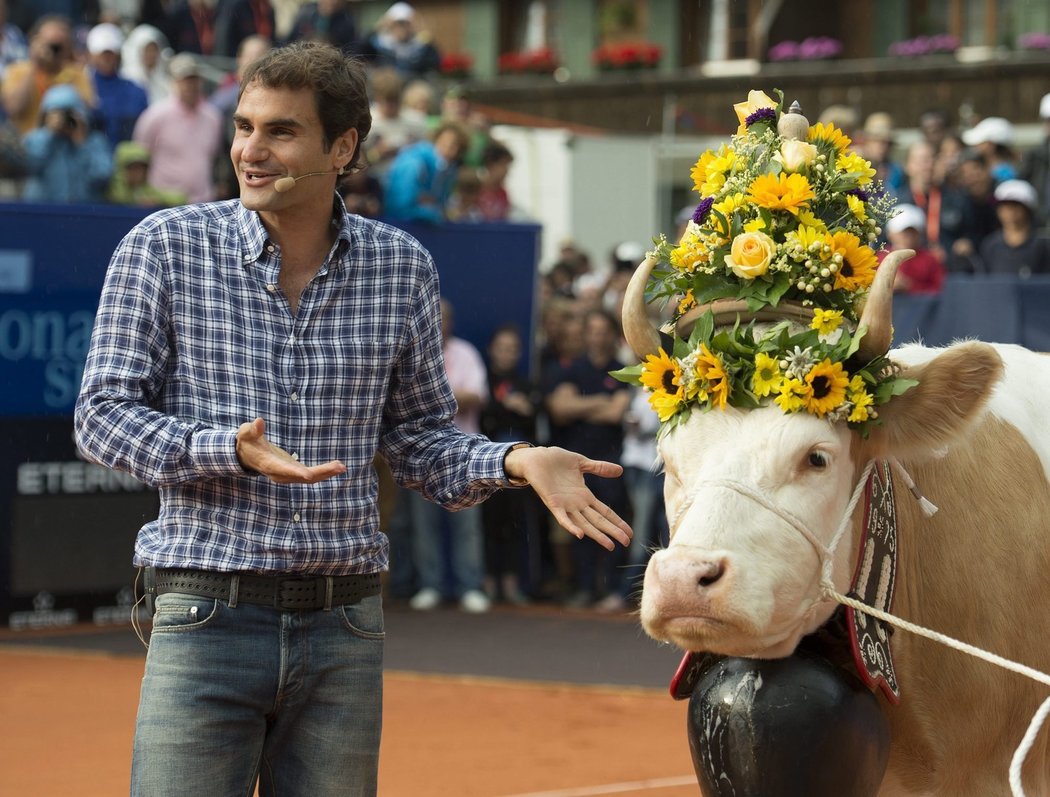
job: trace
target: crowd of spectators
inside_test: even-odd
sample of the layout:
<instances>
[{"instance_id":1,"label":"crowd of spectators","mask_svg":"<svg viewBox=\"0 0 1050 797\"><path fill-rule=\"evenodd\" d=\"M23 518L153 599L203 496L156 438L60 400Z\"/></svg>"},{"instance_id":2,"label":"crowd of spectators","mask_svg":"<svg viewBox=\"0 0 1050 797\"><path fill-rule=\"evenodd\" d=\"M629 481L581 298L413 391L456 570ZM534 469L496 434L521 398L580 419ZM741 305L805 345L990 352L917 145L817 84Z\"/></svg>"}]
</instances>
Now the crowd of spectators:
<instances>
[{"instance_id":1,"label":"crowd of spectators","mask_svg":"<svg viewBox=\"0 0 1050 797\"><path fill-rule=\"evenodd\" d=\"M373 30L361 32L345 0L177 0L164 4L105 0L76 17L48 13L31 20L24 30L14 22L6 0L0 0L0 198L53 203L96 202L159 206L237 197L237 182L228 156L241 71L275 45L306 39L325 41L361 58L368 65L374 124L365 152L366 169L346 176L339 189L353 212L401 221L506 221L515 212L502 185L512 158L507 148L491 139L486 118L472 110L462 93L451 89L439 98L439 51L417 24L416 11L406 2L393 3Z\"/></svg>"}]
</instances>

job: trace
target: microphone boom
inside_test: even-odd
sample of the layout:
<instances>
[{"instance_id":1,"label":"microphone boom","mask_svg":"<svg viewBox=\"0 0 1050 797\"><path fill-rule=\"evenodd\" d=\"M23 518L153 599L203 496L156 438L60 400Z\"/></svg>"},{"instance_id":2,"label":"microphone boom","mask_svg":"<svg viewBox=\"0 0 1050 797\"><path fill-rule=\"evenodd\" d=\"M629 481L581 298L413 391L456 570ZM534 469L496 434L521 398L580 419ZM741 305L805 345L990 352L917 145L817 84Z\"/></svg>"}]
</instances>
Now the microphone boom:
<instances>
[{"instance_id":1,"label":"microphone boom","mask_svg":"<svg viewBox=\"0 0 1050 797\"><path fill-rule=\"evenodd\" d=\"M297 181L307 177L314 176L332 174L339 174L341 170L335 170L331 171L324 171L307 173L297 177L293 177L289 175L280 178L275 181L273 186L275 191L279 193L284 193L289 191L296 185Z\"/></svg>"}]
</instances>

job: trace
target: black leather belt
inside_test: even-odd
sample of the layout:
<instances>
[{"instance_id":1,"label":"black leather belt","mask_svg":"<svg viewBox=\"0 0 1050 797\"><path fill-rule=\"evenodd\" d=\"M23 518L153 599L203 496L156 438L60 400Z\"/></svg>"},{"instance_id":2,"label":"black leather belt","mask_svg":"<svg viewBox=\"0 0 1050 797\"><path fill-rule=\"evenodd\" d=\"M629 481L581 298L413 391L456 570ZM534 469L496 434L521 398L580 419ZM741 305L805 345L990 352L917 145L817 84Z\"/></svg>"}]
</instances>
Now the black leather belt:
<instances>
[{"instance_id":1,"label":"black leather belt","mask_svg":"<svg viewBox=\"0 0 1050 797\"><path fill-rule=\"evenodd\" d=\"M148 568L146 582L147 592L151 590L157 595L174 592L226 600L234 607L238 602L251 604L264 605L283 610L314 610L355 603L366 597L379 594L382 588L380 573L306 577L289 574L262 575L251 573L229 573L178 569Z\"/></svg>"}]
</instances>

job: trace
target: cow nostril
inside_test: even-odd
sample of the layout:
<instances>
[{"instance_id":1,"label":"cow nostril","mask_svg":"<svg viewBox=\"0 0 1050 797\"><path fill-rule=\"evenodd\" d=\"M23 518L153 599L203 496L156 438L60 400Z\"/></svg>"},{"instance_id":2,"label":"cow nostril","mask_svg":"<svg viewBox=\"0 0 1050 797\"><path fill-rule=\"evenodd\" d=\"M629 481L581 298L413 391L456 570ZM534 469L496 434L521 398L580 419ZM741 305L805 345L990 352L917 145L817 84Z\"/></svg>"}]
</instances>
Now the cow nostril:
<instances>
[{"instance_id":1,"label":"cow nostril","mask_svg":"<svg viewBox=\"0 0 1050 797\"><path fill-rule=\"evenodd\" d=\"M709 587L721 579L724 574L725 569L722 562L712 562L710 561L701 563L700 572L698 576L698 584L702 587Z\"/></svg>"}]
</instances>

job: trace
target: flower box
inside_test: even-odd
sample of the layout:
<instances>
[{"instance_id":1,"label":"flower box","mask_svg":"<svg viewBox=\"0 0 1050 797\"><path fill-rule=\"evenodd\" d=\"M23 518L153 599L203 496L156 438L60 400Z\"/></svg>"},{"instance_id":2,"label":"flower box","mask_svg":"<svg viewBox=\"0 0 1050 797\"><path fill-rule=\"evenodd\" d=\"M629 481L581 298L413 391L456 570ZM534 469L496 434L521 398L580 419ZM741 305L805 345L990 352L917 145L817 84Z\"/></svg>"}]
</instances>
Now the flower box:
<instances>
[{"instance_id":1,"label":"flower box","mask_svg":"<svg viewBox=\"0 0 1050 797\"><path fill-rule=\"evenodd\" d=\"M498 69L500 73L505 75L518 74L551 74L559 67L559 60L556 53L550 48L540 48L532 50L509 52L501 54L498 59Z\"/></svg>"},{"instance_id":2,"label":"flower box","mask_svg":"<svg viewBox=\"0 0 1050 797\"><path fill-rule=\"evenodd\" d=\"M659 65L663 52L659 45L646 42L621 42L602 45L592 52L592 64L602 71L643 69L654 68Z\"/></svg>"},{"instance_id":3,"label":"flower box","mask_svg":"<svg viewBox=\"0 0 1050 797\"><path fill-rule=\"evenodd\" d=\"M464 78L469 77L472 71L474 63L473 56L469 53L465 52L453 52L443 54L440 61L439 70L442 75L452 78Z\"/></svg>"}]
</instances>

